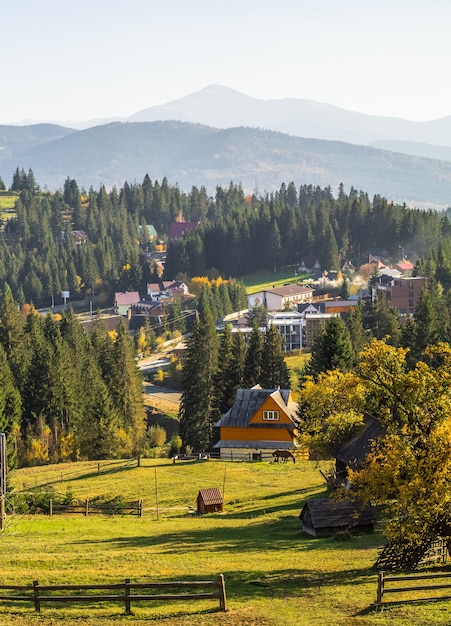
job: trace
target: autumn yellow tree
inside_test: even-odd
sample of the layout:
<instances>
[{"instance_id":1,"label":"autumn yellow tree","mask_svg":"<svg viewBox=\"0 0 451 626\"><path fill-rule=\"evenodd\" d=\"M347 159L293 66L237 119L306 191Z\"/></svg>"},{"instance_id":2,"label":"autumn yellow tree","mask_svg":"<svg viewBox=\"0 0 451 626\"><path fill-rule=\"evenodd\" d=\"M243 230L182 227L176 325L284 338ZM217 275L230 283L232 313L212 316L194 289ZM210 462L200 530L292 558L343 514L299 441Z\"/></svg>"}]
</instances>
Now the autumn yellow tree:
<instances>
[{"instance_id":1,"label":"autumn yellow tree","mask_svg":"<svg viewBox=\"0 0 451 626\"><path fill-rule=\"evenodd\" d=\"M386 435L374 445L363 467L349 474L351 485L360 499L381 506L384 511L385 531L388 544L380 562L386 567L406 568L415 566L430 545L438 536L451 537L451 393L451 346L442 343L426 349L422 358L412 370L407 367L406 358L407 350L394 348L381 341L374 341L362 352L357 376L366 389L367 399L366 406L387 428Z\"/></svg>"},{"instance_id":2,"label":"autumn yellow tree","mask_svg":"<svg viewBox=\"0 0 451 626\"><path fill-rule=\"evenodd\" d=\"M339 450L341 446L364 426L365 387L354 373L349 372L345 373L338 370L332 370L318 374L317 381L311 376L307 376L299 395L299 443L304 446L308 446L315 456L330 458Z\"/></svg>"}]
</instances>

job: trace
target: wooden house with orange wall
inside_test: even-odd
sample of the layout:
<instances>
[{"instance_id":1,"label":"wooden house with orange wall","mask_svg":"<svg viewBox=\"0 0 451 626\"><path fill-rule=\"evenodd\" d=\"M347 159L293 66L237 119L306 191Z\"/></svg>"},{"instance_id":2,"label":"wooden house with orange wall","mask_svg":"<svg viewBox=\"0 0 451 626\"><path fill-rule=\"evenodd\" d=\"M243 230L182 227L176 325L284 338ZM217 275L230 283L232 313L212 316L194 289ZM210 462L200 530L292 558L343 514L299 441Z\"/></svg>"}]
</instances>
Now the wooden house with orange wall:
<instances>
[{"instance_id":1,"label":"wooden house with orange wall","mask_svg":"<svg viewBox=\"0 0 451 626\"><path fill-rule=\"evenodd\" d=\"M241 453L255 453L255 451L272 451L278 449L294 449L296 445L295 441L297 433L297 404L293 399L291 391L287 389L262 389L259 384L250 389L237 389L234 405L220 418L216 425L220 430L220 438L214 447L219 448L222 458L234 451Z\"/></svg>"}]
</instances>

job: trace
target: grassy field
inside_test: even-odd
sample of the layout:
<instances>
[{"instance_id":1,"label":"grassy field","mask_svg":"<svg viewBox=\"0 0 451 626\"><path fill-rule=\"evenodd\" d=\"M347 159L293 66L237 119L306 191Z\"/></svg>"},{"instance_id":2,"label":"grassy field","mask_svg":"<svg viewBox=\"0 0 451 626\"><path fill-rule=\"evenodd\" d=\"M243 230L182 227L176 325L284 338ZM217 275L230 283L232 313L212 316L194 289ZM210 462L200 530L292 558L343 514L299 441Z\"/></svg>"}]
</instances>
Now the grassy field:
<instances>
[{"instance_id":1,"label":"grassy field","mask_svg":"<svg viewBox=\"0 0 451 626\"><path fill-rule=\"evenodd\" d=\"M281 269L275 273L268 271L261 271L246 275L241 278L241 281L246 288L248 294L254 293L261 290L275 287L279 287L287 283L293 283L300 282L304 279L308 279L309 275L297 275L297 266L289 266Z\"/></svg>"},{"instance_id":2,"label":"grassy field","mask_svg":"<svg viewBox=\"0 0 451 626\"><path fill-rule=\"evenodd\" d=\"M3 584L25 584L37 579L41 583L86 583L122 581L128 577L135 581L215 579L220 572L225 576L229 608L227 613L219 612L217 601L151 603L133 607L133 616L123 616L123 607L114 605L44 606L40 615L25 605L1 605L1 626L39 624L73 626L77 625L158 624L177 626L269 626L314 625L318 626L449 625L450 602L394 607L377 614L372 608L376 591L376 572L371 568L383 539L377 534L340 541L336 539L315 539L302 532L298 516L306 498L325 495L324 482L314 461L287 464L208 461L185 464L144 459L141 464L108 474L101 472L110 465L87 463L21 470L12 474L12 482L20 489L26 484L52 483L60 493L69 487L77 498L121 494L126 498L144 498L144 517L9 516L5 532L1 535L2 579ZM224 491L224 512L202 516L192 514L199 488L215 486Z\"/></svg>"},{"instance_id":3,"label":"grassy field","mask_svg":"<svg viewBox=\"0 0 451 626\"><path fill-rule=\"evenodd\" d=\"M0 194L0 211L4 210L13 209L18 198L18 194L14 194L10 195Z\"/></svg>"},{"instance_id":4,"label":"grassy field","mask_svg":"<svg viewBox=\"0 0 451 626\"><path fill-rule=\"evenodd\" d=\"M295 395L299 389L299 380L303 366L310 359L311 355L306 353L290 353L285 355L285 361L290 371L291 381L291 389Z\"/></svg>"}]
</instances>

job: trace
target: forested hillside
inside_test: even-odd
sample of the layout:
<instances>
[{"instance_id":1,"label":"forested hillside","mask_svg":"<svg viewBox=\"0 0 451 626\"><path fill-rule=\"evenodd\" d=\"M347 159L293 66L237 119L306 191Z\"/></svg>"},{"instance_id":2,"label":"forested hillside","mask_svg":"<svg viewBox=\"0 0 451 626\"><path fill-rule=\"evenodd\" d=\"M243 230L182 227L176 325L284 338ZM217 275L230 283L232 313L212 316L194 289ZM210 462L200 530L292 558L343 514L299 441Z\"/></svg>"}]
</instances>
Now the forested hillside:
<instances>
[{"instance_id":1,"label":"forested hillside","mask_svg":"<svg viewBox=\"0 0 451 626\"><path fill-rule=\"evenodd\" d=\"M152 268L144 252L152 248L146 225L153 225L162 240L166 240L170 223L177 219L200 222L198 229L168 246L165 277L173 280L179 272L189 276L220 275L224 278L237 277L265 268L272 271L282 266L299 264L306 259L317 258L325 270L339 269L339 256L345 257L357 266L367 261L369 253L384 249L386 256L398 260L401 248L413 260L429 260L440 281L447 283L451 278L450 223L446 213L424 211L390 203L380 195L370 199L366 193L351 188L348 193L341 185L334 196L332 189L283 183L278 191L270 194L246 196L240 186L232 183L226 188L217 188L214 197L208 195L205 188L194 187L187 194L164 179L160 182L145 177L142 183L125 184L119 189L80 190L76 180L67 178L62 192L51 193L41 191L32 171L16 170L11 189L19 194L14 212L5 215L0 242L0 290L9 285L16 302L48 306L65 289L76 299L91 295L93 287L97 294L123 290L139 290L143 295L152 276ZM75 231L84 231L85 239L75 239Z\"/></svg>"},{"instance_id":2,"label":"forested hillside","mask_svg":"<svg viewBox=\"0 0 451 626\"><path fill-rule=\"evenodd\" d=\"M451 165L449 161L409 155L362 145L313 138L309 135L299 137L263 129L246 127L220 128L174 121L156 122L112 123L69 134L23 150L18 146L13 156L0 162L0 177L10 180L17 166L34 171L42 186L52 190L61 189L68 175L77 180L80 187L98 189L102 184L109 190L128 181L142 180L146 173L154 180L161 180L165 177L187 191L193 186L205 186L209 194L213 194L217 186L226 187L231 180L241 184L246 194L256 191L275 192L283 181L311 184L322 187L330 185L336 190L341 182L348 188L353 186L372 195L379 194L391 200L423 208L447 208L451 197Z\"/></svg>"},{"instance_id":3,"label":"forested hillside","mask_svg":"<svg viewBox=\"0 0 451 626\"><path fill-rule=\"evenodd\" d=\"M134 359L133 346L124 325L120 325L114 340L100 320L90 336L71 312L59 322L52 315L42 318L33 308L25 307L20 314L9 291L5 292L0 309L0 431L7 433L8 450L11 464L33 465L66 460L127 457L141 454L145 445L145 426L141 377Z\"/></svg>"},{"instance_id":4,"label":"forested hillside","mask_svg":"<svg viewBox=\"0 0 451 626\"><path fill-rule=\"evenodd\" d=\"M143 293L153 271L146 252L155 244L148 240L146 225L153 224L164 241L171 222L179 218L200 223L196 230L168 244L165 274L171 279L181 272L187 279L197 277L199 314L212 318L244 306L242 289L224 280L264 268L268 270L317 258L326 269L338 269L341 255L358 265L367 261L369 253L384 250L383 254L398 259L401 250L417 261L417 271L432 279L420 302L416 316L400 328L395 311L380 299L366 311L360 306L346 323L352 345L346 367L353 367L358 354L371 336L380 339L389 334L391 344L409 347L411 363L415 363L425 346L451 339L451 304L446 288L451 282L451 227L447 214L409 209L352 189L347 193L341 185L335 197L331 189L283 183L275 194L246 196L239 185L217 188L213 198L202 187L185 194L165 179L161 183L146 176L142 183L126 184L120 189L80 190L75 180L67 178L62 192L52 193L41 191L32 171L16 170L10 190L18 195L16 206L5 217L0 245L0 284L2 303L0 310L0 374L2 381L0 400L0 430L10 433L10 452L22 464L64 459L139 454L145 444L141 381L134 362L133 348L123 326L113 338L99 320L92 335L88 337L71 311L58 322L53 315L41 318L32 307L67 289L76 297L86 296L94 286L97 293L136 289ZM201 381L208 408L196 410L202 421L213 406L217 416L246 377L244 363L234 367L234 377L219 370L219 379L231 385L221 397L211 398L206 388L218 374L214 365ZM328 347L315 346L312 364L322 372ZM185 377L183 406L189 407L187 420L194 414ZM279 363L277 383L268 375L269 384L286 384L286 373ZM188 380L194 384L200 359L197 354ZM212 438L211 431L201 434L207 444ZM82 230L84 238L74 238ZM187 425L182 411L182 426ZM224 357L224 367L231 364Z\"/></svg>"}]
</instances>

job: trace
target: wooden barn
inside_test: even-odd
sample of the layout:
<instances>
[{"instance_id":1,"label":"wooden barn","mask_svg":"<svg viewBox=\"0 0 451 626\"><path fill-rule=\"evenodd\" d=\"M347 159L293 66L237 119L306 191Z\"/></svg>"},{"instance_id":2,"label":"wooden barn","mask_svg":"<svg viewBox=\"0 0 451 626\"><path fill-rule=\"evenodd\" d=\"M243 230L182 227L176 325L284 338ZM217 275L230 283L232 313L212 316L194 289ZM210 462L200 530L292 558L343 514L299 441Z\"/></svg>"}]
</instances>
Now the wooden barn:
<instances>
[{"instance_id":1,"label":"wooden barn","mask_svg":"<svg viewBox=\"0 0 451 626\"><path fill-rule=\"evenodd\" d=\"M365 416L365 425L362 431L342 447L336 456L336 476L339 483L347 481L348 469L356 470L361 466L371 449L373 444L384 436L386 432L386 427L373 417Z\"/></svg>"},{"instance_id":2,"label":"wooden barn","mask_svg":"<svg viewBox=\"0 0 451 626\"><path fill-rule=\"evenodd\" d=\"M341 501L330 498L324 498L322 499L311 499L306 502L299 516L303 526L303 531L315 537L327 537L332 536L341 531L349 531L353 533L369 533L374 531L374 516L371 508L359 509L355 502L348 500Z\"/></svg>"},{"instance_id":3,"label":"wooden barn","mask_svg":"<svg viewBox=\"0 0 451 626\"><path fill-rule=\"evenodd\" d=\"M220 488L209 488L205 489L201 489L198 494L197 499L197 512L201 514L223 511L223 497L219 489Z\"/></svg>"}]
</instances>

